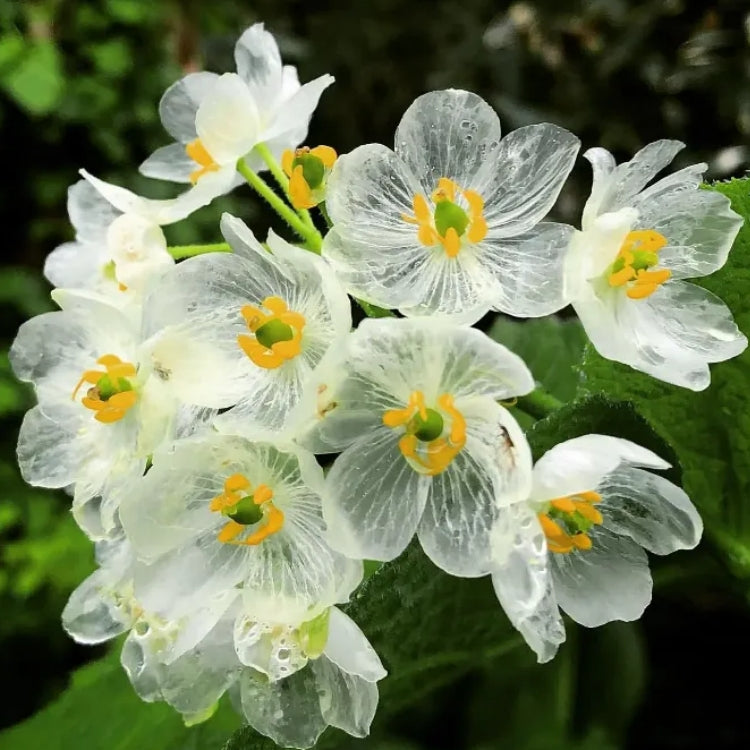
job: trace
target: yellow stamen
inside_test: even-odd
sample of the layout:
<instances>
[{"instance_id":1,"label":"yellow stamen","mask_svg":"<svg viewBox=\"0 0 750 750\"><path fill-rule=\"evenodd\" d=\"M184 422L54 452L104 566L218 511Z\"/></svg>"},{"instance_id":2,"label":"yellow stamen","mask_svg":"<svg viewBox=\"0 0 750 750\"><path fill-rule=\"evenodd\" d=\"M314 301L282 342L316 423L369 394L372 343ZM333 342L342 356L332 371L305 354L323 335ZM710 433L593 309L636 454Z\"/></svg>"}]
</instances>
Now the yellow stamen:
<instances>
[{"instance_id":1,"label":"yellow stamen","mask_svg":"<svg viewBox=\"0 0 750 750\"><path fill-rule=\"evenodd\" d=\"M562 497L554 498L547 502L547 510L538 515L539 522L547 540L548 549L554 553L567 554L575 549L584 551L592 548L592 541L587 532L591 526L603 524L603 515L592 505L601 501L601 495L593 490Z\"/></svg>"},{"instance_id":2,"label":"yellow stamen","mask_svg":"<svg viewBox=\"0 0 750 750\"><path fill-rule=\"evenodd\" d=\"M337 159L337 152L332 147L321 145L310 149L310 154L320 159L326 169L331 169Z\"/></svg>"},{"instance_id":3,"label":"yellow stamen","mask_svg":"<svg viewBox=\"0 0 750 750\"><path fill-rule=\"evenodd\" d=\"M435 410L429 409L425 402L424 394L420 391L412 391L406 408L385 411L382 418L385 425L393 429L404 427L405 431L398 444L401 453L416 471L431 477L444 471L463 448L466 441L466 425L464 417L454 405L451 394L443 394L438 397ZM441 418L451 423L446 436L445 426L441 434L430 440L421 440L416 434L428 419L429 411L437 411ZM422 423L415 421L418 416Z\"/></svg>"},{"instance_id":4,"label":"yellow stamen","mask_svg":"<svg viewBox=\"0 0 750 750\"><path fill-rule=\"evenodd\" d=\"M636 230L628 233L607 276L608 284L613 287L626 287L625 294L632 299L644 299L652 294L671 277L671 271L667 269L649 270L658 263L658 252L669 243L662 234L653 230Z\"/></svg>"},{"instance_id":5,"label":"yellow stamen","mask_svg":"<svg viewBox=\"0 0 750 750\"><path fill-rule=\"evenodd\" d=\"M213 171L217 171L220 167L209 153L199 138L192 141L185 146L185 151L188 157L198 164L199 168L190 174L189 179L193 184L197 183L199 179L207 173Z\"/></svg>"},{"instance_id":6,"label":"yellow stamen","mask_svg":"<svg viewBox=\"0 0 750 750\"><path fill-rule=\"evenodd\" d=\"M242 334L237 337L238 344L253 363L266 369L274 369L279 367L300 354L302 343L302 332L307 320L302 314L289 310L286 304L280 297L266 297L261 304L271 313L251 305L243 306L240 311L250 331L255 335L262 326L275 321L289 327L292 339L276 341L269 346L264 345L254 336Z\"/></svg>"},{"instance_id":7,"label":"yellow stamen","mask_svg":"<svg viewBox=\"0 0 750 750\"><path fill-rule=\"evenodd\" d=\"M209 510L231 516L226 525L219 531L217 538L221 543L255 546L282 529L284 522L284 513L272 503L273 491L266 484L260 484L253 491L251 483L245 475L237 473L230 476L225 480L223 492L212 499L209 506ZM238 509L240 503L251 496L253 504L261 509L262 515L259 526L250 535L243 539L238 539L248 528L249 524L231 517Z\"/></svg>"},{"instance_id":8,"label":"yellow stamen","mask_svg":"<svg viewBox=\"0 0 750 750\"><path fill-rule=\"evenodd\" d=\"M290 177L289 188L289 193L292 204L295 208L302 209L307 209L312 208L317 204L312 198L312 192L304 176L303 166L298 164L293 170Z\"/></svg>"},{"instance_id":9,"label":"yellow stamen","mask_svg":"<svg viewBox=\"0 0 750 750\"><path fill-rule=\"evenodd\" d=\"M289 178L289 196L293 206L298 209L310 209L322 202L325 198L325 189L326 179L337 158L336 150L328 146L321 145L311 149L307 146L298 148L294 151L286 150L282 155L281 161L282 169Z\"/></svg>"},{"instance_id":10,"label":"yellow stamen","mask_svg":"<svg viewBox=\"0 0 750 750\"><path fill-rule=\"evenodd\" d=\"M138 396L129 380L136 375L137 370L134 364L120 360L119 356L108 354L97 359L97 363L105 368L101 370L85 370L74 389L71 398L75 400L83 384L87 383L92 386L81 400L82 405L95 412L94 417L97 421L108 424L121 420L137 402Z\"/></svg>"},{"instance_id":11,"label":"yellow stamen","mask_svg":"<svg viewBox=\"0 0 750 750\"><path fill-rule=\"evenodd\" d=\"M453 210L465 219L456 226L460 226L458 230L453 226L448 227L442 235L435 225L435 215L423 194L416 194L413 198L413 215L401 213L401 220L419 226L417 236L420 243L427 247L441 246L449 258L457 257L465 240L471 243L477 243L483 240L488 232L488 226L483 214L484 201L481 195L473 190L463 190L450 178L440 177L436 188L430 197L434 205L447 201L454 204ZM456 201L462 200L467 212ZM468 225L462 227L468 216Z\"/></svg>"}]
</instances>

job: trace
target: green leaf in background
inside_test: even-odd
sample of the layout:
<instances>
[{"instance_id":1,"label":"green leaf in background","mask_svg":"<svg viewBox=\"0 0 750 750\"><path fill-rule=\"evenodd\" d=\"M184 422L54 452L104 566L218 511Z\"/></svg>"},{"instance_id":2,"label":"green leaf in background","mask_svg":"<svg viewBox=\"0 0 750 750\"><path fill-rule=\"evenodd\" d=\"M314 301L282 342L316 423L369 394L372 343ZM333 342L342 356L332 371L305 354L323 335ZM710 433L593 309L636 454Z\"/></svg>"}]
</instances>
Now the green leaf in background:
<instances>
[{"instance_id":1,"label":"green leaf in background","mask_svg":"<svg viewBox=\"0 0 750 750\"><path fill-rule=\"evenodd\" d=\"M15 54L8 65L4 67L0 73L0 84L17 103L33 115L44 115L50 113L56 106L62 97L65 84L60 55L53 41L48 38L25 42L25 48L22 54Z\"/></svg>"},{"instance_id":2,"label":"green leaf in background","mask_svg":"<svg viewBox=\"0 0 750 750\"><path fill-rule=\"evenodd\" d=\"M581 394L606 393L613 398L631 401L657 434L672 447L682 474L682 486L702 513L708 536L723 549L736 573L750 578L750 410L747 403L750 390L750 350L732 360L712 366L712 383L707 390L697 393L663 383L629 368L604 359L588 346L582 368L584 377ZM750 226L746 221L740 232L724 269L698 282L725 301L732 311L739 328L750 336ZM717 184L712 187L730 198L733 209L745 217L750 217L750 178Z\"/></svg>"},{"instance_id":3,"label":"green leaf in background","mask_svg":"<svg viewBox=\"0 0 750 750\"><path fill-rule=\"evenodd\" d=\"M34 748L52 750L220 750L231 732L238 724L238 719L229 705L222 704L210 722L187 729L178 714L165 704L145 704L134 692L119 662L118 653L113 652L106 658L83 667L73 674L71 685L63 695L32 718L0 734L0 746L5 750L30 750Z\"/></svg>"}]
</instances>

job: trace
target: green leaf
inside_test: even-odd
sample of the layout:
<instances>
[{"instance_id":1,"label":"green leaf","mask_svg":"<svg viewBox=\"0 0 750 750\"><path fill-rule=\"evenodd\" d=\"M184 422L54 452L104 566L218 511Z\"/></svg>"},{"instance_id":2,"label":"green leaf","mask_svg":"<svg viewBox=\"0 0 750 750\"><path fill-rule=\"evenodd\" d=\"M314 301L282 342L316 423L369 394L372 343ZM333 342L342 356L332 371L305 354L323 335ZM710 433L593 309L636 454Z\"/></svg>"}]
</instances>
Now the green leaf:
<instances>
[{"instance_id":1,"label":"green leaf","mask_svg":"<svg viewBox=\"0 0 750 750\"><path fill-rule=\"evenodd\" d=\"M25 52L16 58L8 68L3 70L0 79L0 84L17 103L33 115L42 115L50 113L61 99L65 84L59 52L51 40L43 39L27 43Z\"/></svg>"},{"instance_id":2,"label":"green leaf","mask_svg":"<svg viewBox=\"0 0 750 750\"><path fill-rule=\"evenodd\" d=\"M76 748L92 750L219 750L239 721L229 705L222 705L210 721L187 729L178 714L164 703L146 704L135 694L119 662L118 653L113 653L104 659L81 668L73 674L70 687L55 701L33 717L0 734L0 746L5 750L28 750L33 747L48 750L70 750Z\"/></svg>"},{"instance_id":3,"label":"green leaf","mask_svg":"<svg viewBox=\"0 0 750 750\"><path fill-rule=\"evenodd\" d=\"M750 503L746 500L750 494L750 411L747 406L750 389L750 350L732 360L712 366L712 382L708 390L698 393L666 384L619 364L603 359L591 347L587 347L582 367L584 377L581 394L606 393L612 398L631 401L659 437L673 448L682 476L682 486L700 510L705 522L707 535L724 550L736 573L750 577ZM724 300L733 312L736 322L745 335L750 334L750 225L746 221L737 238L726 265L719 272L697 282ZM733 209L745 217L750 217L750 180L744 179L717 184L712 187L730 198Z\"/></svg>"},{"instance_id":4,"label":"green leaf","mask_svg":"<svg viewBox=\"0 0 750 750\"><path fill-rule=\"evenodd\" d=\"M507 347L524 359L535 378L547 391L563 401L569 401L574 397L579 379L577 368L581 358L586 340L586 336L578 319L564 319L552 317L522 321L505 317L498 317L488 332L491 337Z\"/></svg>"}]
</instances>

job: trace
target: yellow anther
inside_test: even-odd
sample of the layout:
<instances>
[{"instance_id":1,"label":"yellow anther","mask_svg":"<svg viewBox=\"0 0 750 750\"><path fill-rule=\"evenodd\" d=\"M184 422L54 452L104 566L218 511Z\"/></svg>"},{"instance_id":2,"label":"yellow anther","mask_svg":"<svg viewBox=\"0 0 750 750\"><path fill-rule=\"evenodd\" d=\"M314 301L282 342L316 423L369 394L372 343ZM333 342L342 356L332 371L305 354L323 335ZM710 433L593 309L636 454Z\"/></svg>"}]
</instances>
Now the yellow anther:
<instances>
[{"instance_id":1,"label":"yellow anther","mask_svg":"<svg viewBox=\"0 0 750 750\"><path fill-rule=\"evenodd\" d=\"M279 367L300 354L302 343L302 331L306 323L305 317L299 313L289 310L282 299L274 296L265 298L261 304L267 311L251 305L243 306L240 312L253 336L242 334L237 337L238 344L253 363L266 369L274 369Z\"/></svg>"},{"instance_id":2,"label":"yellow anther","mask_svg":"<svg viewBox=\"0 0 750 750\"><path fill-rule=\"evenodd\" d=\"M122 361L117 355L107 354L97 359L97 364L102 365L104 369L98 370L85 370L74 389L71 397L74 401L84 383L92 385L81 400L82 405L95 412L94 417L97 421L104 423L112 423L122 419L137 402L138 396L130 380L136 375L137 370L134 364Z\"/></svg>"},{"instance_id":3,"label":"yellow anther","mask_svg":"<svg viewBox=\"0 0 750 750\"><path fill-rule=\"evenodd\" d=\"M222 513L230 519L219 532L216 538L223 543L255 546L282 529L284 522L284 513L271 502L274 494L270 487L262 483L253 490L251 483L245 475L238 473L230 476L225 480L223 492L212 499L209 506L211 511ZM256 506L260 511L260 518L242 519L250 512L240 504L249 504L249 508ZM238 539L250 526L254 526L260 524L253 532L243 539Z\"/></svg>"},{"instance_id":4,"label":"yellow anther","mask_svg":"<svg viewBox=\"0 0 750 750\"><path fill-rule=\"evenodd\" d=\"M393 429L404 427L405 432L399 440L399 450L416 471L431 477L444 471L463 448L466 441L466 425L464 417L454 405L450 394L442 394L436 401L436 410L426 405L424 395L421 391L413 391L405 408L386 411L383 415L383 424ZM450 425L446 430L446 421Z\"/></svg>"},{"instance_id":5,"label":"yellow anther","mask_svg":"<svg viewBox=\"0 0 750 750\"><path fill-rule=\"evenodd\" d=\"M592 541L587 532L592 526L603 524L602 514L592 505L601 501L601 495L593 491L587 491L568 496L555 498L547 501L546 510L538 515L539 521L546 538L548 548L551 552L564 554L571 552L575 549L583 551L592 548Z\"/></svg>"},{"instance_id":6,"label":"yellow anther","mask_svg":"<svg viewBox=\"0 0 750 750\"><path fill-rule=\"evenodd\" d=\"M197 183L199 179L207 173L213 171L217 171L220 167L209 153L199 138L186 144L185 149L186 155L200 167L189 175L189 179L193 184Z\"/></svg>"},{"instance_id":7,"label":"yellow anther","mask_svg":"<svg viewBox=\"0 0 750 750\"><path fill-rule=\"evenodd\" d=\"M312 208L322 202L325 198L325 189L326 179L337 158L337 153L333 148L326 146L318 146L314 148L302 147L295 150L287 150L282 154L281 163L283 170L289 178L289 196L293 206L298 209L307 209Z\"/></svg>"},{"instance_id":8,"label":"yellow anther","mask_svg":"<svg viewBox=\"0 0 750 750\"><path fill-rule=\"evenodd\" d=\"M450 259L457 257L464 242L478 243L486 237L488 230L487 222L483 215L484 201L481 195L473 190L463 190L450 178L440 177L437 186L430 196L434 208L431 208L425 196L421 194L415 194L412 201L413 215L401 214L402 221L418 226L417 236L420 244L429 247L440 245Z\"/></svg>"},{"instance_id":9,"label":"yellow anther","mask_svg":"<svg viewBox=\"0 0 750 750\"><path fill-rule=\"evenodd\" d=\"M649 270L659 263L658 252L668 244L668 240L656 230L635 230L627 234L615 260L607 273L607 280L611 287L626 287L625 294L632 299L641 299L649 296L671 277L671 271L667 269Z\"/></svg>"}]
</instances>

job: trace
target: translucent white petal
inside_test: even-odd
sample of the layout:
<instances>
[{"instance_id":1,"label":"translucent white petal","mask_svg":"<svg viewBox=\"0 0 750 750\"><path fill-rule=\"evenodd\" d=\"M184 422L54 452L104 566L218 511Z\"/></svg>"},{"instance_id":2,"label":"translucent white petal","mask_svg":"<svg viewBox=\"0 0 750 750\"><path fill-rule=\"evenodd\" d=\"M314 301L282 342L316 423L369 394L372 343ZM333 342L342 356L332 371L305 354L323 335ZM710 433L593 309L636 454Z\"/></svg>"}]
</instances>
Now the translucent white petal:
<instances>
[{"instance_id":1,"label":"translucent white petal","mask_svg":"<svg viewBox=\"0 0 750 750\"><path fill-rule=\"evenodd\" d=\"M257 103L247 86L237 74L227 73L218 78L198 108L195 121L197 132L203 146L218 164L223 165L234 163L257 144L261 128Z\"/></svg>"},{"instance_id":2,"label":"translucent white petal","mask_svg":"<svg viewBox=\"0 0 750 750\"><path fill-rule=\"evenodd\" d=\"M541 123L516 129L503 138L498 149L491 157L484 159L481 171L466 186L474 189L485 199L484 214L488 224L489 236L495 239L512 236L526 232L545 217L556 201L563 184L571 170L580 146L580 140L566 129L547 123Z\"/></svg>"},{"instance_id":3,"label":"translucent white petal","mask_svg":"<svg viewBox=\"0 0 750 750\"><path fill-rule=\"evenodd\" d=\"M54 488L61 488L72 484L76 479L78 459L74 438L76 433L77 423L72 421L65 424L58 424L45 417L38 405L27 412L22 423L19 435L17 453L20 472L25 481L35 486Z\"/></svg>"},{"instance_id":4,"label":"translucent white petal","mask_svg":"<svg viewBox=\"0 0 750 750\"><path fill-rule=\"evenodd\" d=\"M638 196L635 205L639 213L638 227L657 230L668 240L668 246L659 251L659 265L669 269L675 279L699 277L713 273L724 265L735 238L743 222L742 217L732 211L727 197L717 192L698 189L692 181L679 183L671 190L664 189L658 194L647 195L648 191ZM655 184L655 188L670 178L667 178Z\"/></svg>"},{"instance_id":5,"label":"translucent white petal","mask_svg":"<svg viewBox=\"0 0 750 750\"><path fill-rule=\"evenodd\" d=\"M198 72L187 75L169 87L162 96L159 106L159 113L165 129L179 142L184 144L194 140L197 136L195 121L198 109L203 100L213 91L219 76L210 72Z\"/></svg>"},{"instance_id":6,"label":"translucent white petal","mask_svg":"<svg viewBox=\"0 0 750 750\"><path fill-rule=\"evenodd\" d=\"M669 464L654 453L629 441L608 435L588 434L558 444L545 453L534 465L532 499L542 501L596 489L605 476L613 472L620 466L642 467L658 469L669 469Z\"/></svg>"},{"instance_id":7,"label":"translucent white petal","mask_svg":"<svg viewBox=\"0 0 750 750\"><path fill-rule=\"evenodd\" d=\"M475 399L455 404L467 420L467 443L445 470L432 478L426 505L418 530L419 541L425 552L436 565L452 575L467 577L481 576L489 572L494 566L491 536L500 508L528 497L531 483L531 453L522 431L511 415L503 408L490 399Z\"/></svg>"},{"instance_id":8,"label":"translucent white petal","mask_svg":"<svg viewBox=\"0 0 750 750\"><path fill-rule=\"evenodd\" d=\"M288 148L294 148L305 139L309 122L323 92L327 88L334 82L334 77L326 74L303 85L287 100L280 103L270 122L263 130L262 137L263 141L277 141L284 138L288 138Z\"/></svg>"},{"instance_id":9,"label":"translucent white petal","mask_svg":"<svg viewBox=\"0 0 750 750\"><path fill-rule=\"evenodd\" d=\"M696 509L684 491L664 478L643 470L626 466L621 466L606 475L596 489L602 496L602 502L597 507L604 515L604 526L614 533L628 536L651 552L662 555L681 549L690 549L696 546L700 540L703 528L703 523Z\"/></svg>"},{"instance_id":10,"label":"translucent white petal","mask_svg":"<svg viewBox=\"0 0 750 750\"><path fill-rule=\"evenodd\" d=\"M363 633L354 621L337 608L332 606L329 617L329 634L327 643L323 652L324 656L347 674L358 676L368 682L376 682L388 675L377 654Z\"/></svg>"},{"instance_id":11,"label":"translucent white petal","mask_svg":"<svg viewBox=\"0 0 750 750\"><path fill-rule=\"evenodd\" d=\"M633 205L633 199L657 174L672 161L674 157L684 146L682 142L671 140L659 140L647 145L637 152L630 161L623 163L616 167L605 177L600 167L602 159L601 149L588 150L584 155L595 166L595 180L591 195L584 208L582 223L583 230L599 215ZM611 169L612 163L611 159L606 159L606 170Z\"/></svg>"},{"instance_id":12,"label":"translucent white petal","mask_svg":"<svg viewBox=\"0 0 750 750\"><path fill-rule=\"evenodd\" d=\"M245 30L236 43L234 51L237 72L261 105L275 99L282 84L282 68L281 59L277 43L273 35L264 29L264 23L256 23Z\"/></svg>"},{"instance_id":13,"label":"translucent white petal","mask_svg":"<svg viewBox=\"0 0 750 750\"><path fill-rule=\"evenodd\" d=\"M549 565L546 541L534 511L529 504L520 502L501 510L492 533L492 549L496 565L492 573L492 583L500 604L513 625L522 635L537 656L539 663L550 661L555 655L559 646L565 639L565 628L556 602Z\"/></svg>"},{"instance_id":14,"label":"translucent white petal","mask_svg":"<svg viewBox=\"0 0 750 750\"><path fill-rule=\"evenodd\" d=\"M465 189L474 187L479 173L486 162L494 162L499 148L501 132L499 119L494 110L478 95L463 90L449 89L429 92L415 99L403 116L395 134L395 151L422 183L420 192L428 196L436 189L438 180L442 177L452 179Z\"/></svg>"},{"instance_id":15,"label":"translucent white petal","mask_svg":"<svg viewBox=\"0 0 750 750\"><path fill-rule=\"evenodd\" d=\"M79 180L68 189L67 209L72 223L76 231L76 239L82 242L96 245L105 244L107 226L119 216L120 212L92 185L85 180Z\"/></svg>"},{"instance_id":16,"label":"translucent white petal","mask_svg":"<svg viewBox=\"0 0 750 750\"><path fill-rule=\"evenodd\" d=\"M538 317L554 313L568 303L564 282L564 268L566 255L574 230L568 225L542 222L519 236L504 239L496 238L491 234L482 242L477 257L484 270L497 278L499 294L493 301L495 309L517 317Z\"/></svg>"},{"instance_id":17,"label":"translucent white petal","mask_svg":"<svg viewBox=\"0 0 750 750\"><path fill-rule=\"evenodd\" d=\"M198 168L196 164L187 154L183 143L173 143L158 149L140 164L139 171L147 177L182 183L189 183L191 174Z\"/></svg>"},{"instance_id":18,"label":"translucent white petal","mask_svg":"<svg viewBox=\"0 0 750 750\"><path fill-rule=\"evenodd\" d=\"M429 478L419 474L411 468L398 449L398 435L388 428L383 427L366 436L343 452L335 461L326 478L323 502L323 511L326 524L328 541L334 548L352 558L361 559L390 560L396 557L404 550L414 533L424 508L430 484Z\"/></svg>"},{"instance_id":19,"label":"translucent white petal","mask_svg":"<svg viewBox=\"0 0 750 750\"><path fill-rule=\"evenodd\" d=\"M576 550L566 554L551 554L551 560L555 594L561 609L578 623L587 627L596 627L615 620L632 621L640 617L651 599L652 581L645 552L637 543L626 537L617 536L600 526L594 526L589 533L593 545L591 549L582 551Z\"/></svg>"},{"instance_id":20,"label":"translucent white petal","mask_svg":"<svg viewBox=\"0 0 750 750\"><path fill-rule=\"evenodd\" d=\"M235 619L233 638L236 654L242 664L263 673L272 682L283 679L305 667L309 659L302 646L298 629L293 625L284 626L277 623L258 622L244 613Z\"/></svg>"},{"instance_id":21,"label":"translucent white petal","mask_svg":"<svg viewBox=\"0 0 750 750\"><path fill-rule=\"evenodd\" d=\"M109 260L104 243L96 244L77 242L68 242L58 246L46 257L44 265L44 275L52 285L59 287L70 287L93 288L98 286L103 280L103 268Z\"/></svg>"},{"instance_id":22,"label":"translucent white petal","mask_svg":"<svg viewBox=\"0 0 750 750\"><path fill-rule=\"evenodd\" d=\"M376 683L346 672L323 655L310 666L315 675L320 699L321 712L326 723L342 730L355 737L365 737L369 734L370 726L376 711L379 697Z\"/></svg>"},{"instance_id":23,"label":"translucent white petal","mask_svg":"<svg viewBox=\"0 0 750 750\"><path fill-rule=\"evenodd\" d=\"M295 673L282 681L270 683L265 676L245 668L240 677L241 703L245 719L255 730L269 737L281 747L302 748L312 747L327 726L327 721L323 718L318 694L316 674L309 667Z\"/></svg>"},{"instance_id":24,"label":"translucent white petal","mask_svg":"<svg viewBox=\"0 0 750 750\"><path fill-rule=\"evenodd\" d=\"M619 321L634 343L635 357L625 363L662 380L698 391L707 387L710 381L708 363L724 361L741 353L747 347L747 340L735 323L730 310L719 298L702 288L683 281L669 281L644 300L631 300L624 298L619 310Z\"/></svg>"}]
</instances>

